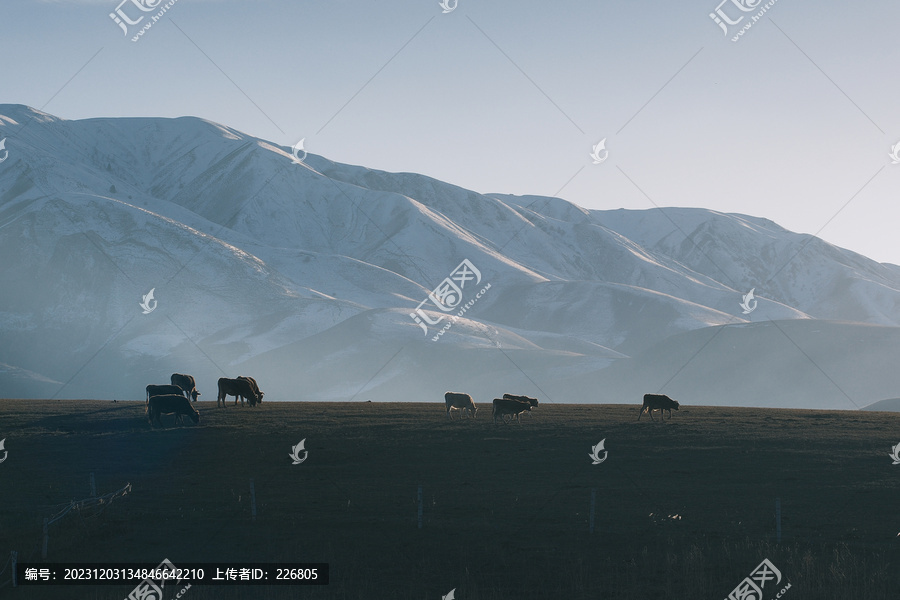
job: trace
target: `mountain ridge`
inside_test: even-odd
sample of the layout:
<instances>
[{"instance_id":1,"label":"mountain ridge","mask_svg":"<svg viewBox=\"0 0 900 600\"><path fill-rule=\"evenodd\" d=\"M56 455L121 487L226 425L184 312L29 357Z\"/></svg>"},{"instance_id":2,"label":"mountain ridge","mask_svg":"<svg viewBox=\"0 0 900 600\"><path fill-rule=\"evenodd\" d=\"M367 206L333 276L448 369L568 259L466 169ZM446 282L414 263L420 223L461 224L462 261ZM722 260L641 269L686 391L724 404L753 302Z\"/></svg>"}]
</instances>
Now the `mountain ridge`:
<instances>
[{"instance_id":1,"label":"mountain ridge","mask_svg":"<svg viewBox=\"0 0 900 600\"><path fill-rule=\"evenodd\" d=\"M459 361L488 383L487 366L504 371L504 341L534 364L535 373L506 373L506 385L539 390L542 376L565 396L565 372L581 369L579 395L604 378L599 374L675 336L711 327L784 319L850 321L892 328L900 324L900 266L878 263L805 234L795 234L764 218L692 208L599 211L584 209L559 198L479 193L413 173L391 173L342 164L311 154L295 165L290 149L200 118L94 118L71 122L19 105L0 105L0 137L8 137L9 158L0 167L0 251L8 260L0 275L7 284L0 292L0 334L11 343L0 351L0 362L62 384L57 393L84 397L106 369L129 374L99 393L120 396L168 376L151 373L195 371L209 378L237 375L241 368L266 371L257 358L264 355L342 364L337 357L297 352L298 343L335 337L323 345L338 355L336 343L376 348L404 341L417 349L416 368L436 373ZM426 298L465 259L479 271L480 285L492 284L437 343L429 340L451 315ZM160 311L143 315L136 304L150 288L156 288ZM358 363L342 365L360 391L371 376ZM474 347L499 354L500 363L469 361L463 354ZM290 376L272 372L267 378L280 395L290 395ZM413 319L422 301L425 316L441 325L423 332ZM752 287L758 303L752 313L744 315L738 303ZM345 333L348 320L361 330L359 341ZM375 330L363 325L365 315L381 324ZM0 373L0 396L8 395L6 382ZM462 289L462 301L473 301L469 287Z\"/></svg>"}]
</instances>

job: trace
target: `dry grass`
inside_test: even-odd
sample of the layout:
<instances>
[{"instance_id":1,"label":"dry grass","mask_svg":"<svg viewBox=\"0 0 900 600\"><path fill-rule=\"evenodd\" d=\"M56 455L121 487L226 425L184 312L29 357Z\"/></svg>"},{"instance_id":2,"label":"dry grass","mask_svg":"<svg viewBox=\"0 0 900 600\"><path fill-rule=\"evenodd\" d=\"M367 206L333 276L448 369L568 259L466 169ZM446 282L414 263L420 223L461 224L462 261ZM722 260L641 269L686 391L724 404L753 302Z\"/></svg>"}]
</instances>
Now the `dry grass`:
<instances>
[{"instance_id":1,"label":"dry grass","mask_svg":"<svg viewBox=\"0 0 900 600\"><path fill-rule=\"evenodd\" d=\"M518 599L646 599L723 598L764 558L770 558L792 586L785 599L870 600L898 598L900 466L892 466L887 452L900 440L900 415L884 413L685 407L668 422L635 421L639 405L542 405L518 424L492 426L484 404L478 420L447 423L442 404L263 403L258 409L200 401L201 426L150 428L142 404L129 402L1 400L0 436L7 438L8 461L0 465L0 558L17 549L21 561L40 561L41 519L55 513L59 504L89 496L89 473L95 472L99 494L132 484L133 492L95 517L71 514L51 527L48 562L208 562L329 562L332 584L320 587L193 587L183 598L437 599L454 587L458 600ZM15 595L24 599L73 597L122 600L133 585L102 588L20 588ZM774 498L782 498L783 543L775 543ZM305 437L309 459L291 466L290 448ZM608 460L592 466L590 448L605 437ZM588 534L590 488L597 488L596 532ZM417 485L424 487L424 528L417 529ZM258 518L250 519L249 478L255 480Z\"/></svg>"}]
</instances>

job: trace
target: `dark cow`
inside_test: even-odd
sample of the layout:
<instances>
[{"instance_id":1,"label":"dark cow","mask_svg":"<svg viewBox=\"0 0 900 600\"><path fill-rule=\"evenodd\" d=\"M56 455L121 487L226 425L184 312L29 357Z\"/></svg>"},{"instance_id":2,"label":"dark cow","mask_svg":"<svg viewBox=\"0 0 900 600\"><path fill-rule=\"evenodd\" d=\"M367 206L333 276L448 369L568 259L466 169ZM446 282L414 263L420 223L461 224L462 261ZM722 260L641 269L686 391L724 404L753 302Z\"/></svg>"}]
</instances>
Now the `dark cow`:
<instances>
[{"instance_id":1,"label":"dark cow","mask_svg":"<svg viewBox=\"0 0 900 600\"><path fill-rule=\"evenodd\" d=\"M452 420L451 411L455 409L460 410L467 418L470 412L473 419L476 415L477 409L471 396L467 394L450 392L445 392L445 401L448 418Z\"/></svg>"},{"instance_id":2,"label":"dark cow","mask_svg":"<svg viewBox=\"0 0 900 600\"><path fill-rule=\"evenodd\" d=\"M517 420L520 414L527 411L531 411L533 406L530 402L506 398L493 399L493 405L492 418L495 423L498 417L507 422L513 418Z\"/></svg>"},{"instance_id":3,"label":"dark cow","mask_svg":"<svg viewBox=\"0 0 900 600\"><path fill-rule=\"evenodd\" d=\"M526 396L520 395L504 394L502 399L512 400L516 400L529 403L533 407L531 408L536 408L539 404L537 399Z\"/></svg>"},{"instance_id":4,"label":"dark cow","mask_svg":"<svg viewBox=\"0 0 900 600\"><path fill-rule=\"evenodd\" d=\"M147 397L147 410L149 413L149 402L152 397L166 395L177 395L184 396L184 391L178 385L155 385L151 384L146 387ZM176 423L181 423L182 415L176 413L175 418Z\"/></svg>"},{"instance_id":5,"label":"dark cow","mask_svg":"<svg viewBox=\"0 0 900 600\"><path fill-rule=\"evenodd\" d=\"M192 401L196 401L198 396L202 394L196 390L195 381L192 376L183 374L176 373L171 375L170 381L172 385L176 385L180 388L190 397Z\"/></svg>"},{"instance_id":6,"label":"dark cow","mask_svg":"<svg viewBox=\"0 0 900 600\"><path fill-rule=\"evenodd\" d=\"M244 397L250 399L252 405L259 402L259 397L250 382L245 379L239 379L220 378L218 381L218 390L217 403L222 402L224 408L227 395L235 396L236 400L240 397Z\"/></svg>"},{"instance_id":7,"label":"dark cow","mask_svg":"<svg viewBox=\"0 0 900 600\"><path fill-rule=\"evenodd\" d=\"M639 421L645 410L650 416L651 420L655 420L652 415L652 410L660 410L662 419L665 420L665 410L669 410L669 417L671 420L671 409L679 410L679 403L665 395L659 394L645 394L643 398L643 405L638 419Z\"/></svg>"},{"instance_id":8,"label":"dark cow","mask_svg":"<svg viewBox=\"0 0 900 600\"><path fill-rule=\"evenodd\" d=\"M256 399L254 403L253 398L247 398L251 406L253 406L257 403L261 403L264 393L260 391L257 383L255 379L251 377L239 376L236 378L248 381L251 385L251 387L256 394ZM245 396L241 396L241 402L243 406ZM237 404L237 397L235 402Z\"/></svg>"},{"instance_id":9,"label":"dark cow","mask_svg":"<svg viewBox=\"0 0 900 600\"><path fill-rule=\"evenodd\" d=\"M148 419L152 425L154 421L161 426L160 414L165 414L174 413L176 416L181 415L188 415L196 425L199 421L199 412L192 407L189 399L181 395L169 394L171 395L154 396L150 398L148 405Z\"/></svg>"},{"instance_id":10,"label":"dark cow","mask_svg":"<svg viewBox=\"0 0 900 600\"><path fill-rule=\"evenodd\" d=\"M146 386L146 392L147 394L146 401L149 406L150 397L164 395L183 395L183 389L176 385L155 385L151 384Z\"/></svg>"}]
</instances>

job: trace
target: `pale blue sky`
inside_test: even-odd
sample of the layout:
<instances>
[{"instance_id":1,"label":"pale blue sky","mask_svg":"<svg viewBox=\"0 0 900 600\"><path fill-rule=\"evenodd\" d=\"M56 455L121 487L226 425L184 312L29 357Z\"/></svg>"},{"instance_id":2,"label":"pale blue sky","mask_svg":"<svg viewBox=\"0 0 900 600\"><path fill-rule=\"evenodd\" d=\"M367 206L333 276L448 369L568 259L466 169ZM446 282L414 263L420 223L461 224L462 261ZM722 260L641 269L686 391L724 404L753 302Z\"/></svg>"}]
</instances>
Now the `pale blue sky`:
<instances>
[{"instance_id":1,"label":"pale blue sky","mask_svg":"<svg viewBox=\"0 0 900 600\"><path fill-rule=\"evenodd\" d=\"M900 6L895 0L873 0L863 9L839 1L780 0L735 44L708 17L720 0L651 1L476 2L460 0L455 10L443 15L437 0L399 1L289 0L179 0L136 44L108 17L121 0L4 1L0 19L3 58L0 62L0 103L23 103L67 119L107 116L200 116L287 146L306 137L306 150L338 161L392 171L419 172L481 192L557 195L588 208L695 206L767 217L793 230L811 233L879 260L900 264L900 245L896 241L900 165L892 165L887 153L900 139L900 85L895 64ZM594 166L588 152L605 137L609 160ZM129 1L122 9L135 18L141 13ZM730 1L722 9L735 18L741 14Z\"/></svg>"}]
</instances>

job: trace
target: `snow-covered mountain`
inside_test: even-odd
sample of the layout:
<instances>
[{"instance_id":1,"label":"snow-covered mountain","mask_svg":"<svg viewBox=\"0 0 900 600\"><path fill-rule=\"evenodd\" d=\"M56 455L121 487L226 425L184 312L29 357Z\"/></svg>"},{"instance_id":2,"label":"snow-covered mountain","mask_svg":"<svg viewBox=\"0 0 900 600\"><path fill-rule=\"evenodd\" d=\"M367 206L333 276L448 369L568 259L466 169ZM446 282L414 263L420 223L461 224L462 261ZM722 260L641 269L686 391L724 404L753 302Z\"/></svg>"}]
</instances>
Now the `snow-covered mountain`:
<instances>
[{"instance_id":1,"label":"snow-covered mountain","mask_svg":"<svg viewBox=\"0 0 900 600\"><path fill-rule=\"evenodd\" d=\"M735 369L787 360L792 348L761 348L775 322L803 337L827 320L854 322L854 335L893 340L900 324L900 269L782 228L765 219L698 209L588 211L558 198L484 195L416 174L375 171L310 155L297 164L290 149L202 119L119 118L66 121L21 105L0 105L0 133L8 153L0 170L0 396L140 398L145 384L165 382L172 371L194 373L204 399L213 399L218 376L254 375L270 399L439 400L446 389L470 392L483 403L510 390L558 402L639 402L638 392L666 391L665 371L683 358L709 377L733 382ZM895 377L874 373L850 403L841 390L822 391L831 405L851 408L897 394ZM793 392L810 383L787 372L782 379L759 377L776 396L756 405L809 406L823 399ZM431 300L415 311L462 263L475 268L452 282L462 284L460 306L445 315ZM755 394L704 394L704 378L680 391L684 403L754 404ZM688 357L677 351L724 327L746 352L726 353L701 345ZM821 369L837 381L851 365L837 356ZM758 306L746 315L738 304L753 287ZM152 288L154 310L145 315L139 303ZM436 335L464 305L467 311L435 342ZM835 332L820 347L843 338ZM827 322L820 331L840 330ZM867 358L877 368L877 352Z\"/></svg>"}]
</instances>

